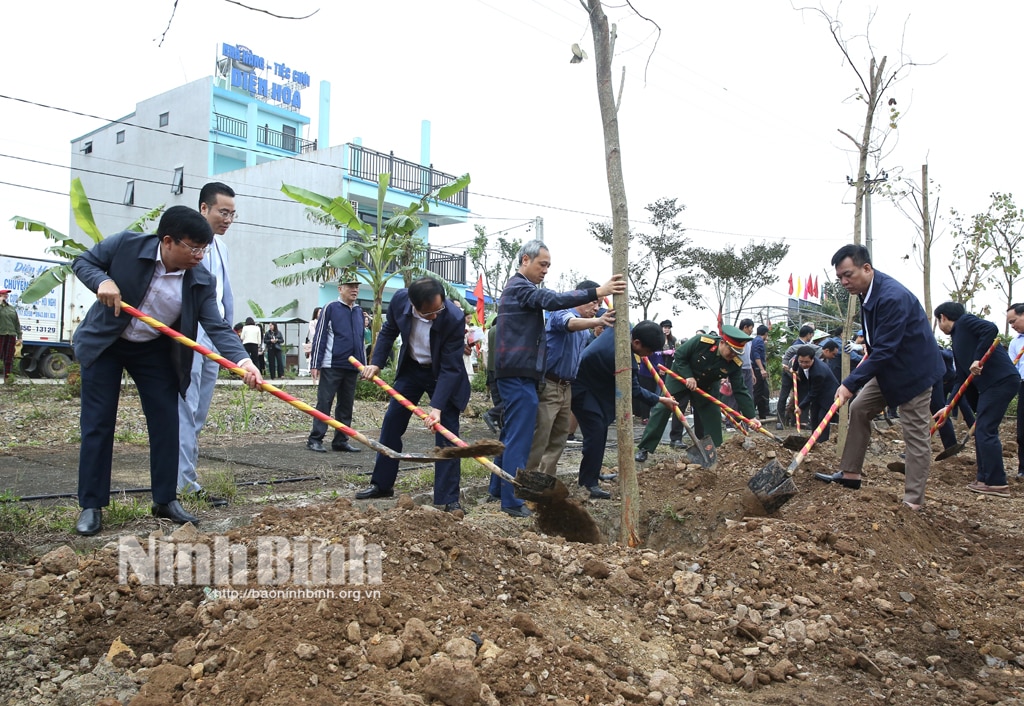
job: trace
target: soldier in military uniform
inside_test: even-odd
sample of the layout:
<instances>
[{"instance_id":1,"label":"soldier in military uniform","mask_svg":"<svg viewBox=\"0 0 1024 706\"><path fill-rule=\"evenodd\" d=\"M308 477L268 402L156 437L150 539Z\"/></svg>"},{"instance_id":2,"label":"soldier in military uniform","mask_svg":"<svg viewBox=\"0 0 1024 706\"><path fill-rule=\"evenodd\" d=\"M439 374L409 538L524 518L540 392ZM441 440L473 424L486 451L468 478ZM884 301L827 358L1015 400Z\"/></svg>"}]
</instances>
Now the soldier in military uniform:
<instances>
[{"instance_id":1,"label":"soldier in military uniform","mask_svg":"<svg viewBox=\"0 0 1024 706\"><path fill-rule=\"evenodd\" d=\"M676 349L671 369L687 380L686 386L671 376L665 382L682 409L688 401L692 404L696 419L703 427L702 433L708 433L717 447L723 441L721 412L717 406L691 391L698 387L716 398L720 397L718 380L728 379L742 414L753 420L756 416L753 401L743 379L741 355L745 345L752 337L734 326L724 325L719 336L712 332L692 337ZM667 407L655 405L638 447L635 460L641 463L646 461L649 454L655 450L662 436L671 411Z\"/></svg>"}]
</instances>

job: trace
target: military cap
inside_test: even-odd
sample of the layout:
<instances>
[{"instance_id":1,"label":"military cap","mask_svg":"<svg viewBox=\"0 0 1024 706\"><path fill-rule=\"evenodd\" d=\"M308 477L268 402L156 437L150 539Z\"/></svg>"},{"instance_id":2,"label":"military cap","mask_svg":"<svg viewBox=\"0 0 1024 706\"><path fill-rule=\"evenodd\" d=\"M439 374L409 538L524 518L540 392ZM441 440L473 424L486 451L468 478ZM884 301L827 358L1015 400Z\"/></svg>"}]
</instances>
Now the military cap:
<instances>
[{"instance_id":1,"label":"military cap","mask_svg":"<svg viewBox=\"0 0 1024 706\"><path fill-rule=\"evenodd\" d=\"M722 341L729 345L735 352L742 353L746 343L752 340L752 336L744 332L736 326L728 325L721 326L720 336Z\"/></svg>"}]
</instances>

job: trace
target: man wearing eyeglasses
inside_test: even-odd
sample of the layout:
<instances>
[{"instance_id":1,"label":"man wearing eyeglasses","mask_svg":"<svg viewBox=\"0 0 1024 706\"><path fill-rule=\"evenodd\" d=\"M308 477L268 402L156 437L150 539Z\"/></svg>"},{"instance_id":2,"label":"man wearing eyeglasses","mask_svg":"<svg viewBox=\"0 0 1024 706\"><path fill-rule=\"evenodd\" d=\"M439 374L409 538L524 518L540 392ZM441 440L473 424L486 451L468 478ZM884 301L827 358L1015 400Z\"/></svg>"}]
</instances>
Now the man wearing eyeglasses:
<instances>
[{"instance_id":1,"label":"man wearing eyeglasses","mask_svg":"<svg viewBox=\"0 0 1024 706\"><path fill-rule=\"evenodd\" d=\"M156 236L126 231L103 240L74 260L72 267L78 278L98 296L75 333L73 348L81 367L81 437L78 491L81 514L75 528L82 535L95 535L102 527L102 508L109 504L114 433L121 382L124 370L134 379L147 421L150 441L150 467L153 504L151 514L181 524L199 521L182 507L176 497L179 436L177 398L185 395L191 383L193 351L121 311L122 300L194 339L201 324L217 350L245 370L244 382L253 389L264 382L217 306L215 278L204 268L199 266L214 235L209 224L196 210L183 206L173 206L159 220Z\"/></svg>"},{"instance_id":2,"label":"man wearing eyeglasses","mask_svg":"<svg viewBox=\"0 0 1024 706\"><path fill-rule=\"evenodd\" d=\"M470 397L470 382L463 361L463 342L466 329L463 311L446 299L442 283L433 277L423 277L413 282L408 289L398 290L391 299L386 320L378 337L371 364L362 369L361 377L368 380L378 373L390 357L396 337L400 335L403 343L397 359L394 388L416 405L425 392L430 403L426 427L431 430L437 422L458 436L460 412L465 409ZM437 461L435 468L433 501L447 512L463 511L459 501L460 485L460 459ZM378 453L369 487L355 493L356 499L391 497L398 470L398 461ZM408 427L411 412L392 398L383 420L379 443L397 450L402 450L402 437ZM440 447L452 445L439 432L434 442Z\"/></svg>"},{"instance_id":3,"label":"man wearing eyeglasses","mask_svg":"<svg viewBox=\"0 0 1024 706\"><path fill-rule=\"evenodd\" d=\"M198 456L198 437L206 421L220 367L216 362L199 355L193 357L189 388L178 404L180 446L179 444L177 490L180 495L190 495L205 502L213 508L228 505L227 499L208 495L199 482L197 474ZM230 326L233 318L233 298L228 273L228 251L222 237L236 218L234 189L221 182L210 182L201 188L199 198L199 210L211 227L214 235L201 264L216 278L216 303L224 321ZM197 342L209 348L214 344L201 325L198 331Z\"/></svg>"}]
</instances>

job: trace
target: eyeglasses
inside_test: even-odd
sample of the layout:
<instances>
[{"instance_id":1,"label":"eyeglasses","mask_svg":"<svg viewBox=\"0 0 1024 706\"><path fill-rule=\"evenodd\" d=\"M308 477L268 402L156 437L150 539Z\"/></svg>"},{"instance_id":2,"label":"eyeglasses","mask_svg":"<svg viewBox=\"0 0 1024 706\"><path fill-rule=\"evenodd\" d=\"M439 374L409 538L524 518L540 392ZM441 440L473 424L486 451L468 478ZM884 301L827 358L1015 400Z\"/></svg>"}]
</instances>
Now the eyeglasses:
<instances>
[{"instance_id":1,"label":"eyeglasses","mask_svg":"<svg viewBox=\"0 0 1024 706\"><path fill-rule=\"evenodd\" d=\"M193 257L201 257L205 255L209 250L209 246L197 247L191 246L187 244L181 240L175 240L175 242L181 245L189 250Z\"/></svg>"},{"instance_id":2,"label":"eyeglasses","mask_svg":"<svg viewBox=\"0 0 1024 706\"><path fill-rule=\"evenodd\" d=\"M443 306L435 311L428 312L424 312L417 310L417 312L420 316L424 318L435 317L444 311L446 307L442 305Z\"/></svg>"},{"instance_id":3,"label":"eyeglasses","mask_svg":"<svg viewBox=\"0 0 1024 706\"><path fill-rule=\"evenodd\" d=\"M218 209L217 212L223 219L232 221L236 220L238 215L236 211L230 211L226 209Z\"/></svg>"}]
</instances>

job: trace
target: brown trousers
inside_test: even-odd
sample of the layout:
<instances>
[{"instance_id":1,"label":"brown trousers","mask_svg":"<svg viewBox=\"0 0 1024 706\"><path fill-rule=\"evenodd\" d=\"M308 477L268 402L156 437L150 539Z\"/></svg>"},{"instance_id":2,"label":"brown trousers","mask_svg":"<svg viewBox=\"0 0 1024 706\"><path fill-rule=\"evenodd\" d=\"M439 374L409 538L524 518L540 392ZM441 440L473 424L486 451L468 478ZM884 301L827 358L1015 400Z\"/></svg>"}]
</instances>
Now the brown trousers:
<instances>
[{"instance_id":1,"label":"brown trousers","mask_svg":"<svg viewBox=\"0 0 1024 706\"><path fill-rule=\"evenodd\" d=\"M905 492L904 501L921 506L925 499L925 488L930 468L931 456L930 427L932 420L930 410L931 388L928 388L905 404L899 406L900 422L903 429L906 458ZM839 468L846 473L860 473L869 441L872 420L887 407L877 380L873 378L864 386L850 405L850 422L848 435Z\"/></svg>"}]
</instances>

